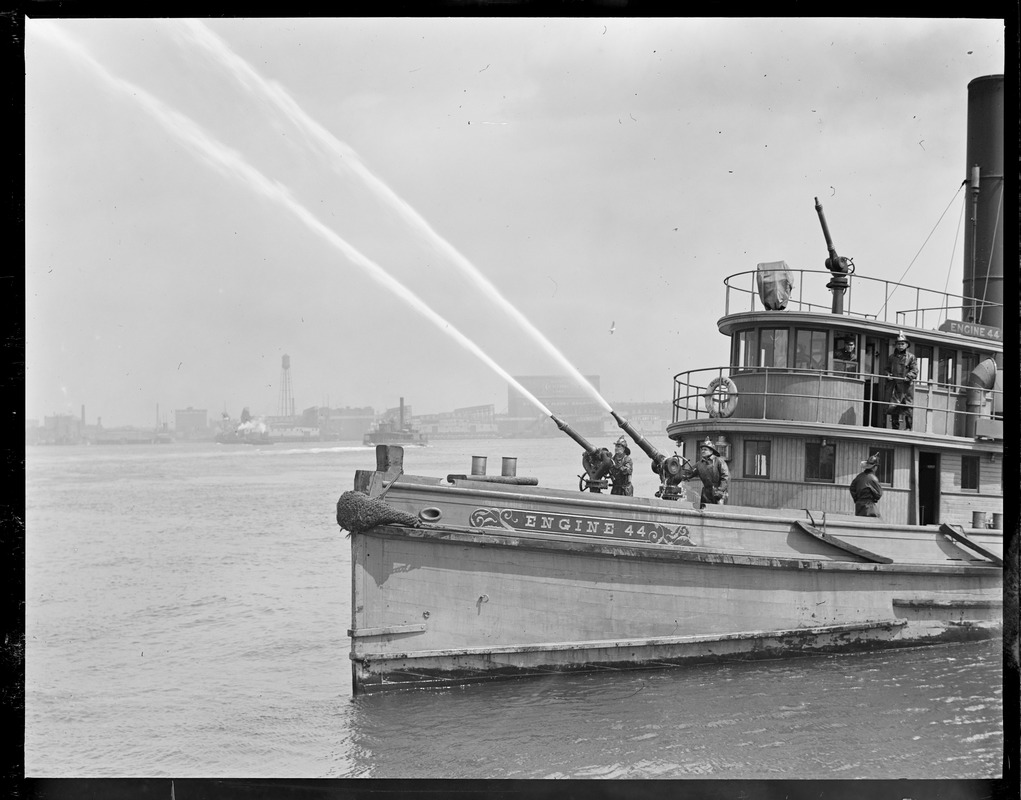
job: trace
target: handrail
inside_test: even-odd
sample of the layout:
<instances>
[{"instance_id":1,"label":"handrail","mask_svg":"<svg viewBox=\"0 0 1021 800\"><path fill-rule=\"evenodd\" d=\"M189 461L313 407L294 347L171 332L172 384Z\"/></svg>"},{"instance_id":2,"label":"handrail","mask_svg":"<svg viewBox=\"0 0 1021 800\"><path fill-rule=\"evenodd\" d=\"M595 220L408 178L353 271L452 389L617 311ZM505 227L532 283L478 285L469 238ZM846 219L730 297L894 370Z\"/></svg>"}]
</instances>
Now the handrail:
<instances>
[{"instance_id":1,"label":"handrail","mask_svg":"<svg viewBox=\"0 0 1021 800\"><path fill-rule=\"evenodd\" d=\"M681 372L675 375L672 408L672 422L696 420L712 417L704 405L710 382L719 378L739 379L743 375L764 375L762 391L740 390L739 397L747 402L746 398L761 399L761 419L768 419L766 398L781 398L808 402L814 405L801 417L801 421L822 422L822 402L833 403L841 398L825 395L822 391L823 381L852 381L865 385L892 380L884 373L846 372L830 369L816 369L792 367L745 367L715 366ZM961 424L957 420L976 419L995 419L996 397L1004 395L1002 390L982 389L984 401L982 411L971 411L958 407L961 403L945 408L933 407L930 402L934 392L965 398L969 392L975 391L976 387L963 384L932 381L915 381L915 400L924 399L924 404L916 402L909 407L916 418L926 411L943 412L943 430L932 432L958 436L955 431ZM798 375L808 378L816 378L817 390L813 393L771 390L770 379L776 384L778 375ZM890 405L885 396L869 398L869 402L882 406ZM750 418L742 413L741 418Z\"/></svg>"},{"instance_id":2,"label":"handrail","mask_svg":"<svg viewBox=\"0 0 1021 800\"><path fill-rule=\"evenodd\" d=\"M889 322L891 314L899 325L908 325L908 319L914 314L913 327L924 327L925 311L941 311L948 315L951 310L959 310L980 314L989 309L1003 308L1003 303L995 303L985 300L906 284L856 273L849 277L849 284L844 298L843 313L848 316ZM788 310L807 311L831 311L831 300L822 293L832 274L825 270L795 269L788 267L788 272L795 277L794 287L797 291L797 298L792 294L788 302ZM749 310L754 311L759 297L757 282L760 270L748 270L727 276L723 281L726 288L725 313L731 314L731 291L735 296L734 307L744 306L736 300L747 295L749 300ZM915 304L905 309L895 310L890 308L889 301L898 289L915 292ZM859 306L870 301L878 304L878 310L872 313L853 310L856 298ZM804 299L805 285L817 287L821 296L813 301ZM750 289L737 285L747 279ZM804 276L820 276L812 279L807 285Z\"/></svg>"}]
</instances>

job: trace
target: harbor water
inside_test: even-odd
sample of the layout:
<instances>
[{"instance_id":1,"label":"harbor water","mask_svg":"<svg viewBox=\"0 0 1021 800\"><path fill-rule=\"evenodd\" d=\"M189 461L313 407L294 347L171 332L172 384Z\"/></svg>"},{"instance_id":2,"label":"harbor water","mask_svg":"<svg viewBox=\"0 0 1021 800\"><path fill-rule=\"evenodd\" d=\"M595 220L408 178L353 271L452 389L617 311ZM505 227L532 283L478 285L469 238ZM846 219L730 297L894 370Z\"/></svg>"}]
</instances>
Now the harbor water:
<instances>
[{"instance_id":1,"label":"harbor water","mask_svg":"<svg viewBox=\"0 0 1021 800\"><path fill-rule=\"evenodd\" d=\"M457 688L352 697L349 659L350 543L334 520L336 498L351 487L355 470L374 468L374 449L355 443L309 443L264 446L189 444L30 448L26 455L26 562L25 775L32 777L323 778L606 779L997 778L1003 769L1003 673L1000 641L861 654L713 664L662 670L612 671L516 680ZM540 485L577 490L581 450L565 436L551 439L446 441L406 450L405 471L427 475L469 474L474 456L486 456L495 475L503 457L517 458L517 475L538 477ZM652 494L658 482L636 452L636 494Z\"/></svg>"}]
</instances>

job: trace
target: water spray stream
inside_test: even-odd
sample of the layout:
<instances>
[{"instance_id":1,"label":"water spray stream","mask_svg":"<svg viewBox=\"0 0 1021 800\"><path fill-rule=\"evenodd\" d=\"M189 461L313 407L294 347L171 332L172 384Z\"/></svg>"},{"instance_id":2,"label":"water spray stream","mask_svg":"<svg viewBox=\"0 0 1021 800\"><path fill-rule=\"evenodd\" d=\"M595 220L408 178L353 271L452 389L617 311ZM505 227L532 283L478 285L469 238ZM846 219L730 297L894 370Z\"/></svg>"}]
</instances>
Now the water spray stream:
<instances>
[{"instance_id":1,"label":"water spray stream","mask_svg":"<svg viewBox=\"0 0 1021 800\"><path fill-rule=\"evenodd\" d=\"M334 157L334 166L342 164L361 178L368 187L389 204L410 225L451 261L455 266L503 309L608 412L612 412L610 405L567 358L464 256L450 243L431 227L425 219L363 164L353 149L341 142L305 112L282 87L263 78L242 58L201 22L194 20L182 20L183 25L195 42L217 58L245 88L267 99L295 125Z\"/></svg>"},{"instance_id":2,"label":"water spray stream","mask_svg":"<svg viewBox=\"0 0 1021 800\"><path fill-rule=\"evenodd\" d=\"M271 180L245 161L242 156L210 136L189 118L170 108L141 88L110 73L75 41L54 29L40 26L37 31L83 60L109 85L137 103L200 159L222 173L240 180L249 188L283 206L311 230L323 238L346 256L348 260L365 270L372 278L395 294L496 372L547 416L552 417L552 412L471 340L455 328L407 288L329 228L293 198L285 187Z\"/></svg>"}]
</instances>

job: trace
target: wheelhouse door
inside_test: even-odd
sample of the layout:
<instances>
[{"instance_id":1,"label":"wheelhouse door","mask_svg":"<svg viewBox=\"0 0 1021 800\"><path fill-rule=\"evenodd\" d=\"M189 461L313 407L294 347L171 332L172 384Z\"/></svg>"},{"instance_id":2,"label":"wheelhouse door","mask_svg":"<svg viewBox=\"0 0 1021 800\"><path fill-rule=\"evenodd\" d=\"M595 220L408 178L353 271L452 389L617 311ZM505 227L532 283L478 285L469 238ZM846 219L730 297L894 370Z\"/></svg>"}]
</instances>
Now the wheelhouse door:
<instances>
[{"instance_id":1,"label":"wheelhouse door","mask_svg":"<svg viewBox=\"0 0 1021 800\"><path fill-rule=\"evenodd\" d=\"M928 452L919 452L918 501L918 522L922 525L937 525L940 521L940 457L938 453Z\"/></svg>"}]
</instances>

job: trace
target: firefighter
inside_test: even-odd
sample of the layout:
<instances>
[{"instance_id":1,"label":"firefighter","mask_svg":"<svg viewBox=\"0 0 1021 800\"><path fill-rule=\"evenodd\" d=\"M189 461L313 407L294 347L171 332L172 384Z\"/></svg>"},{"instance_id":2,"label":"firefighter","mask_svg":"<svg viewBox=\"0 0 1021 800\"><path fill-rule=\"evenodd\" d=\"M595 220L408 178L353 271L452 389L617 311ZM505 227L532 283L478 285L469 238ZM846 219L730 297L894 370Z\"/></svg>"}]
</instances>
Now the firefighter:
<instances>
[{"instance_id":1,"label":"firefighter","mask_svg":"<svg viewBox=\"0 0 1021 800\"><path fill-rule=\"evenodd\" d=\"M914 382L918 376L917 357L908 350L909 343L902 331L898 333L890 365L888 389L888 409L886 413L890 418L890 428L912 430L914 394ZM901 425L902 419L905 425Z\"/></svg>"},{"instance_id":2,"label":"firefighter","mask_svg":"<svg viewBox=\"0 0 1021 800\"><path fill-rule=\"evenodd\" d=\"M871 456L860 464L861 472L854 478L849 487L850 494L854 500L855 516L874 517L880 517L876 504L882 495L882 490L875 473L879 463L878 453Z\"/></svg>"},{"instance_id":3,"label":"firefighter","mask_svg":"<svg viewBox=\"0 0 1021 800\"><path fill-rule=\"evenodd\" d=\"M685 480L697 476L701 479L703 485L700 501L700 509L709 504L723 504L728 496L729 480L729 468L719 452L707 437L699 447L700 456L693 466Z\"/></svg>"},{"instance_id":4,"label":"firefighter","mask_svg":"<svg viewBox=\"0 0 1021 800\"><path fill-rule=\"evenodd\" d=\"M618 495L633 496L633 486L631 482L631 476L633 472L633 464L630 454L630 450L624 437L622 436L615 442L612 460L613 464L610 468L609 473L612 482L611 495Z\"/></svg>"}]
</instances>

